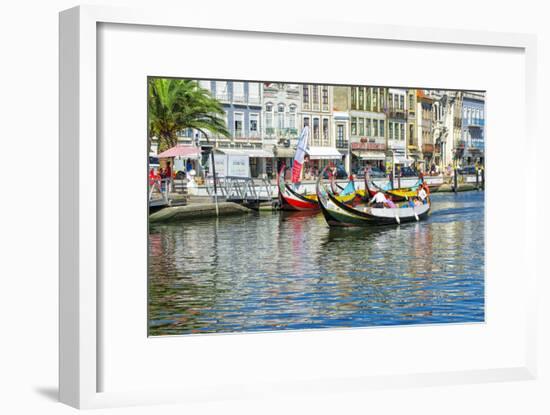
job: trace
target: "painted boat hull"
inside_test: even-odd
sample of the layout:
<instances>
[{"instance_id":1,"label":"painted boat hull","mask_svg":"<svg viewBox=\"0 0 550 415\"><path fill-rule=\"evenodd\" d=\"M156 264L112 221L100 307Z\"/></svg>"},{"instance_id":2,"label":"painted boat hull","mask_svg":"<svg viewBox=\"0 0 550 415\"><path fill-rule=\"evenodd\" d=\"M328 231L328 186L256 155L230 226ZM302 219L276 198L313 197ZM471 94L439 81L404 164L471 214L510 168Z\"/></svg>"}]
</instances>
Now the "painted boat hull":
<instances>
[{"instance_id":1,"label":"painted boat hull","mask_svg":"<svg viewBox=\"0 0 550 415\"><path fill-rule=\"evenodd\" d=\"M318 203L325 219L329 226L340 227L356 227L360 226L365 227L396 225L423 220L428 217L431 207L430 201L423 205L413 207L397 208L390 208L352 207L340 202L328 189L321 190L320 179L316 187Z\"/></svg>"},{"instance_id":2,"label":"painted boat hull","mask_svg":"<svg viewBox=\"0 0 550 415\"><path fill-rule=\"evenodd\" d=\"M318 211L320 207L317 201L317 194L304 195L299 193L291 187L292 186L284 182L284 174L285 168L283 167L280 172L278 178L279 199L283 210L292 211ZM357 190L355 193L347 195L340 195L334 196L341 202L347 204L353 204L360 200L364 196L364 192Z\"/></svg>"}]
</instances>

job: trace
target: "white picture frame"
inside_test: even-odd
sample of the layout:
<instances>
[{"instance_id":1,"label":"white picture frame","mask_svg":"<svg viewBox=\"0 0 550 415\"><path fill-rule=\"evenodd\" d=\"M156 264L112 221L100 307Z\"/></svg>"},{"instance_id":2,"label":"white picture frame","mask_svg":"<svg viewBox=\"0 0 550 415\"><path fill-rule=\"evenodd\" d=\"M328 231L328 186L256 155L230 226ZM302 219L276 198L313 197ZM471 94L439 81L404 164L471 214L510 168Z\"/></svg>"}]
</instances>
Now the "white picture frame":
<instances>
[{"instance_id":1,"label":"white picture frame","mask_svg":"<svg viewBox=\"0 0 550 415\"><path fill-rule=\"evenodd\" d=\"M127 392L98 392L98 368L102 363L98 351L98 324L104 316L100 316L97 280L98 264L98 197L97 82L98 28L100 24L113 24L237 31L246 36L264 33L346 38L385 40L454 46L475 46L512 48L521 52L525 60L525 139L527 144L535 143L535 112L531 108L536 101L536 38L531 35L377 25L365 25L348 22L277 22L266 20L228 22L222 17L199 18L189 13L184 16L157 9L143 11L96 6L80 6L60 13L60 373L60 401L75 407L86 408L172 402L187 402L234 397L256 397L264 394L264 385L247 384L245 389L230 386L200 393L183 392L176 387L162 390L139 390ZM522 277L527 295L521 299L525 317L525 360L520 364L510 367L434 373L410 373L406 375L365 376L357 378L338 378L319 380L301 380L270 384L275 394L314 394L347 390L358 391L371 387L423 384L439 385L510 380L533 379L537 371L535 344L536 328L536 253L535 238L526 238L525 256L533 259ZM526 192L533 193L537 184L536 178L525 185ZM528 145L528 156L534 161L535 145ZM534 227L535 218L526 218L525 227Z\"/></svg>"}]
</instances>

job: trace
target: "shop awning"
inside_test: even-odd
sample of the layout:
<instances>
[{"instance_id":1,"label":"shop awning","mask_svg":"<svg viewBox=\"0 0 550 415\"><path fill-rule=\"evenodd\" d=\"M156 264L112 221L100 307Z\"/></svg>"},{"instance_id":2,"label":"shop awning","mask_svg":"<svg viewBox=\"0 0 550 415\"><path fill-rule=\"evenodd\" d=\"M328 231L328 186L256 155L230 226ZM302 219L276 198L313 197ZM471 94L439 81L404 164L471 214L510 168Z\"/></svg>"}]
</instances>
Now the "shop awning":
<instances>
[{"instance_id":1,"label":"shop awning","mask_svg":"<svg viewBox=\"0 0 550 415\"><path fill-rule=\"evenodd\" d=\"M310 159L315 160L330 160L341 159L342 155L336 148L332 147L309 147L307 153Z\"/></svg>"},{"instance_id":2,"label":"shop awning","mask_svg":"<svg viewBox=\"0 0 550 415\"><path fill-rule=\"evenodd\" d=\"M215 151L228 155L245 156L256 158L272 158L275 156L271 150L261 149L244 149L238 148L240 149L234 148L230 149L222 148L216 148Z\"/></svg>"},{"instance_id":3,"label":"shop awning","mask_svg":"<svg viewBox=\"0 0 550 415\"><path fill-rule=\"evenodd\" d=\"M177 145L159 154L157 158L171 158L176 157L194 159L199 159L201 155L201 149L197 147L185 145Z\"/></svg>"},{"instance_id":4,"label":"shop awning","mask_svg":"<svg viewBox=\"0 0 550 415\"><path fill-rule=\"evenodd\" d=\"M361 160L366 160L381 161L385 160L385 153L381 152L367 151L353 151L353 154Z\"/></svg>"},{"instance_id":5,"label":"shop awning","mask_svg":"<svg viewBox=\"0 0 550 415\"><path fill-rule=\"evenodd\" d=\"M394 156L393 160L394 164L397 164L410 165L414 160L409 159L405 157L395 156Z\"/></svg>"}]
</instances>

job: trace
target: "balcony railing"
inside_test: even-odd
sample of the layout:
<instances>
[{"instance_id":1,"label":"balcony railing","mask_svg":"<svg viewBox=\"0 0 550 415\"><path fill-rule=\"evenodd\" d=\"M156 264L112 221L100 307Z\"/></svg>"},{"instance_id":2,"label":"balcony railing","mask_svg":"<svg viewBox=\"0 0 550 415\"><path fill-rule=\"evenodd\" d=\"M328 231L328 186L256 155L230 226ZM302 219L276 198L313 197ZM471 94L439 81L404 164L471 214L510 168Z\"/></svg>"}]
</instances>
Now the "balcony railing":
<instances>
[{"instance_id":1,"label":"balcony railing","mask_svg":"<svg viewBox=\"0 0 550 415\"><path fill-rule=\"evenodd\" d=\"M224 93L216 93L215 97L216 97L217 100L227 102L229 99L228 94Z\"/></svg>"},{"instance_id":2,"label":"balcony railing","mask_svg":"<svg viewBox=\"0 0 550 415\"><path fill-rule=\"evenodd\" d=\"M349 145L349 140L336 140L336 148L341 149L347 149Z\"/></svg>"},{"instance_id":3,"label":"balcony railing","mask_svg":"<svg viewBox=\"0 0 550 415\"><path fill-rule=\"evenodd\" d=\"M465 119L465 122L468 127L476 128L477 127L483 127L484 125L484 119L480 119L476 118L469 121Z\"/></svg>"},{"instance_id":4,"label":"balcony railing","mask_svg":"<svg viewBox=\"0 0 550 415\"><path fill-rule=\"evenodd\" d=\"M280 129L272 128L266 128L266 134L267 136L288 137L290 138L299 136L298 135L298 130L295 128L284 128Z\"/></svg>"},{"instance_id":5,"label":"balcony railing","mask_svg":"<svg viewBox=\"0 0 550 415\"><path fill-rule=\"evenodd\" d=\"M261 140L261 138L259 134L255 134L253 135L251 134L250 136L246 136L238 135L234 136L233 139L235 141L257 141Z\"/></svg>"},{"instance_id":6,"label":"balcony railing","mask_svg":"<svg viewBox=\"0 0 550 415\"><path fill-rule=\"evenodd\" d=\"M246 101L245 96L243 95L234 95L233 98L233 102L236 103L245 103Z\"/></svg>"},{"instance_id":7,"label":"balcony railing","mask_svg":"<svg viewBox=\"0 0 550 415\"><path fill-rule=\"evenodd\" d=\"M260 97L258 96L249 96L248 101L249 105L260 105L261 101Z\"/></svg>"},{"instance_id":8,"label":"balcony railing","mask_svg":"<svg viewBox=\"0 0 550 415\"><path fill-rule=\"evenodd\" d=\"M390 109L389 113L388 111L388 116L389 118L398 119L405 119L405 114L404 110L398 109L393 109L395 110Z\"/></svg>"}]
</instances>

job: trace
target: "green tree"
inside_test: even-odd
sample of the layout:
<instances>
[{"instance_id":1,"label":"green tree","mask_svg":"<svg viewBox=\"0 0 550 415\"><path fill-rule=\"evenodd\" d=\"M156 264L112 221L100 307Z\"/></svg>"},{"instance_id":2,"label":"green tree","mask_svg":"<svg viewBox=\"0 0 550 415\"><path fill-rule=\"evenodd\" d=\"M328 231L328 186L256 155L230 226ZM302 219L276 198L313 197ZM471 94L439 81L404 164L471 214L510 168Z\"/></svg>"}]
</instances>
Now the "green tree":
<instances>
[{"instance_id":1,"label":"green tree","mask_svg":"<svg viewBox=\"0 0 550 415\"><path fill-rule=\"evenodd\" d=\"M177 143L177 133L188 128L196 129L204 134L208 140L208 135L213 133L225 136L229 135L223 116L224 111L220 103L212 97L209 91L200 87L198 82L190 80L155 78L150 78L148 85L148 129L149 149L153 138L157 137L159 153L178 144Z\"/></svg>"}]
</instances>

